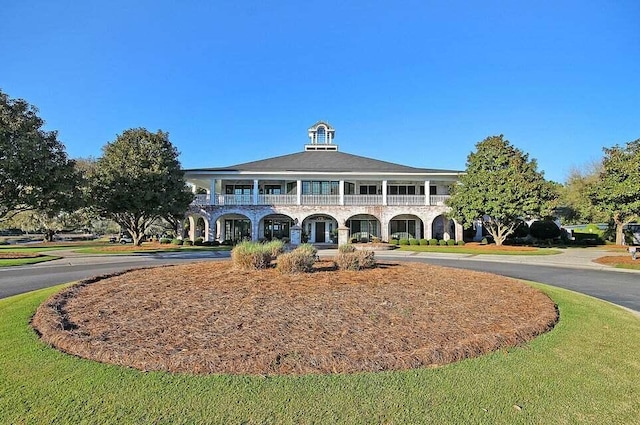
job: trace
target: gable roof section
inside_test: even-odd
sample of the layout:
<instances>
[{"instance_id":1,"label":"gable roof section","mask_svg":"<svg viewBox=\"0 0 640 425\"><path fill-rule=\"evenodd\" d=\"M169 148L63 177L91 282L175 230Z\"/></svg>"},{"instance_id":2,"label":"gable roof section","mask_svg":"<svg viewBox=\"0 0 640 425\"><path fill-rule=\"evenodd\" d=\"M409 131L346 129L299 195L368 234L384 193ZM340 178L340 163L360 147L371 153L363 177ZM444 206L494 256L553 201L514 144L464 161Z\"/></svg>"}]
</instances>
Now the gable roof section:
<instances>
[{"instance_id":1,"label":"gable roof section","mask_svg":"<svg viewBox=\"0 0 640 425\"><path fill-rule=\"evenodd\" d=\"M203 171L250 172L356 172L405 173L427 174L432 173L460 173L460 171L417 168L379 160L346 153L337 151L305 151L276 157L219 168L206 168L185 170L191 172Z\"/></svg>"}]
</instances>

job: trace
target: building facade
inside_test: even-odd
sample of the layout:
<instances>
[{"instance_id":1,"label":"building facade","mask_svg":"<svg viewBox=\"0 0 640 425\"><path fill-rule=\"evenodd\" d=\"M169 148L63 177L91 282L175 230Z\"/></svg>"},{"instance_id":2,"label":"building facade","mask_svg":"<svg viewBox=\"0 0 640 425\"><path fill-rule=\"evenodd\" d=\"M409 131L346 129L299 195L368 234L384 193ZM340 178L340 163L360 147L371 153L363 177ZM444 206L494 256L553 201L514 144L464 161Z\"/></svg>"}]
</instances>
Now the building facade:
<instances>
[{"instance_id":1,"label":"building facade","mask_svg":"<svg viewBox=\"0 0 640 425\"><path fill-rule=\"evenodd\" d=\"M220 168L189 169L185 171L185 179L196 195L186 217L188 221L188 238L221 241L290 239L293 229L301 229L301 241L321 244L338 243L338 229L348 229L349 240L364 241L408 238L425 239L462 239L462 226L444 216L448 209L444 203L448 196L450 186L458 181L461 171L416 168L341 152L335 142L335 129L325 122L319 121L308 129L309 141L302 152Z\"/></svg>"}]
</instances>

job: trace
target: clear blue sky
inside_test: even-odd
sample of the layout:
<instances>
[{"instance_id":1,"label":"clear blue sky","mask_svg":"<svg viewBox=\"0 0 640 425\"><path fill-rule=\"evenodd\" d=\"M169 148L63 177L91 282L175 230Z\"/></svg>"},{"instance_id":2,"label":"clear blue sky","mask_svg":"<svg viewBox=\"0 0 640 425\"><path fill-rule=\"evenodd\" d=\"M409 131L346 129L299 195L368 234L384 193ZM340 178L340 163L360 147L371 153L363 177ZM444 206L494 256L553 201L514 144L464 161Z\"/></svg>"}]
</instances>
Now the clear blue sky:
<instances>
[{"instance_id":1,"label":"clear blue sky","mask_svg":"<svg viewBox=\"0 0 640 425\"><path fill-rule=\"evenodd\" d=\"M640 1L590 1L267 1L17 1L4 0L0 10L0 88L12 98L23 98L37 106L49 129L55 129L71 157L101 156L101 147L128 127L168 130L184 168L222 166L300 151L307 140L306 129L321 118L336 127L336 141L342 151L424 168L464 169L467 156L485 136L501 134L536 160L547 178L563 183L571 166L580 167L602 157L602 147L640 139Z\"/></svg>"}]
</instances>

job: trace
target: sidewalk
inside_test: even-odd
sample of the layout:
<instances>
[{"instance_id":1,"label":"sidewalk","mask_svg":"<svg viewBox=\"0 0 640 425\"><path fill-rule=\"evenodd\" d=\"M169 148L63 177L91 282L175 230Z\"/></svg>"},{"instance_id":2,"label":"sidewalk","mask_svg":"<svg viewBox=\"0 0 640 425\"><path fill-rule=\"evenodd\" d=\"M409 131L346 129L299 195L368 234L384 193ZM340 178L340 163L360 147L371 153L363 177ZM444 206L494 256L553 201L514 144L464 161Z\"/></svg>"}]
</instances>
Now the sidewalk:
<instances>
[{"instance_id":1,"label":"sidewalk","mask_svg":"<svg viewBox=\"0 0 640 425\"><path fill-rule=\"evenodd\" d=\"M547 255L502 255L480 254L464 254L391 250L374 251L377 258L392 259L400 261L404 258L427 258L472 261L479 261L548 266L568 268L602 270L632 273L640 273L640 270L621 269L593 262L597 258L607 256L616 255L616 253L603 249L583 248L570 248L560 250L561 254ZM319 257L333 257L338 253L336 249L319 250Z\"/></svg>"}]
</instances>

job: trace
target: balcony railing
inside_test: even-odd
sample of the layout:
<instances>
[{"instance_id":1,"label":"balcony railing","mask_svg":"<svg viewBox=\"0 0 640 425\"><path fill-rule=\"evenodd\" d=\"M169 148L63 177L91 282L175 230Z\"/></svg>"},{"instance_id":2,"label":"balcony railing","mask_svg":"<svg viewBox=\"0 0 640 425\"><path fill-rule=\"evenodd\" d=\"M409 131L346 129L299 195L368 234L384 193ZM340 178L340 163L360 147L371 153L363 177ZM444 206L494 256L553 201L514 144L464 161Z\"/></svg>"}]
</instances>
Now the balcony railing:
<instances>
[{"instance_id":1,"label":"balcony railing","mask_svg":"<svg viewBox=\"0 0 640 425\"><path fill-rule=\"evenodd\" d=\"M219 195L214 195L214 202L211 203L209 195L196 195L192 204L197 206L214 205L233 206L256 205L297 205L298 199L297 195L286 194L284 195L258 195L256 204L253 195ZM383 195L344 195L342 205L351 206L366 206L383 205ZM427 205L425 195L387 195L387 205L392 206L422 206ZM341 205L340 199L340 195L301 195L300 200L302 205ZM445 200L449 198L449 195L430 195L428 205L444 205Z\"/></svg>"}]
</instances>

